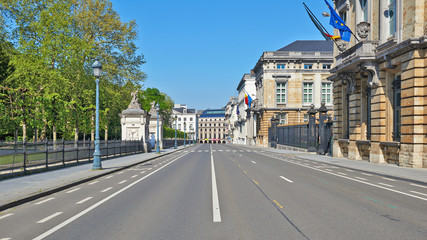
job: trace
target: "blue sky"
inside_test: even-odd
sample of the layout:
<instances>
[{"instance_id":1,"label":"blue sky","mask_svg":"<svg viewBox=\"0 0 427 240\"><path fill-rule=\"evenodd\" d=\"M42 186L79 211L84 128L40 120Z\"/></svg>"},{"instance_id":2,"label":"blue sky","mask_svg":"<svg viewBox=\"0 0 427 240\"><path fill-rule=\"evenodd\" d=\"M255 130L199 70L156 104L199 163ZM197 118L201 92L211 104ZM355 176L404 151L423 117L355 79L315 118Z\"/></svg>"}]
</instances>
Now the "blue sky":
<instances>
[{"instance_id":1,"label":"blue sky","mask_svg":"<svg viewBox=\"0 0 427 240\"><path fill-rule=\"evenodd\" d=\"M194 108L198 110L224 107L228 101L229 97L237 95L236 88L244 73L249 73L264 51L275 51L297 40L319 40L323 39L321 35L310 20L303 6L302 1L284 0L267 0L263 1L243 0L218 0L214 1L192 0L165 0L161 1L151 0L111 0L115 10L119 13L122 20L127 22L134 19L138 25L139 39L137 43L140 53L144 54L147 63L143 65L142 69L148 76L143 87L154 87L170 96L175 103L187 104L189 108ZM332 27L328 25L329 18L322 17L321 13L328 10L323 0L306 0L305 2L322 23L328 31L332 32Z\"/></svg>"}]
</instances>

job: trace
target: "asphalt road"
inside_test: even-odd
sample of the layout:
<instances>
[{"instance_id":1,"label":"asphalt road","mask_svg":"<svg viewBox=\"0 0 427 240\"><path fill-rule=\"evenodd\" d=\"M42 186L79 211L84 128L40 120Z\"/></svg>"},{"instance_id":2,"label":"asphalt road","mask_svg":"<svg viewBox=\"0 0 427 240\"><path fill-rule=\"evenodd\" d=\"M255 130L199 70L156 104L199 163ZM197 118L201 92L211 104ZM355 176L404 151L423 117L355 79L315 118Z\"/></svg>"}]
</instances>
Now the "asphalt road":
<instances>
[{"instance_id":1,"label":"asphalt road","mask_svg":"<svg viewBox=\"0 0 427 240\"><path fill-rule=\"evenodd\" d=\"M198 145L107 176L51 195L0 213L0 240L13 239L190 239L423 239L427 239L427 187L398 179L393 179L307 160L299 159L289 155L277 154L262 150L226 145Z\"/></svg>"}]
</instances>

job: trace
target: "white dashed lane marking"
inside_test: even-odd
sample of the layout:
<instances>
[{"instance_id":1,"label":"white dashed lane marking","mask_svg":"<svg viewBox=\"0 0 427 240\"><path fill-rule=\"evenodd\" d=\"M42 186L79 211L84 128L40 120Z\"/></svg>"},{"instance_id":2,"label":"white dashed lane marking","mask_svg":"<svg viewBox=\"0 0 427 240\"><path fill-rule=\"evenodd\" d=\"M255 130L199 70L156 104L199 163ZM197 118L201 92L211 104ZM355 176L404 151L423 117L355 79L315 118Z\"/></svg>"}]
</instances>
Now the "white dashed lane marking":
<instances>
[{"instance_id":1,"label":"white dashed lane marking","mask_svg":"<svg viewBox=\"0 0 427 240\"><path fill-rule=\"evenodd\" d=\"M51 200L56 199L53 197L46 199L36 203L34 204L37 205L42 204Z\"/></svg>"},{"instance_id":2,"label":"white dashed lane marking","mask_svg":"<svg viewBox=\"0 0 427 240\"><path fill-rule=\"evenodd\" d=\"M6 214L2 216L0 216L0 219L3 219L10 216L14 215L14 213L8 213L10 214Z\"/></svg>"},{"instance_id":3,"label":"white dashed lane marking","mask_svg":"<svg viewBox=\"0 0 427 240\"><path fill-rule=\"evenodd\" d=\"M427 185L425 186L416 184L412 184L412 183L409 185L422 188L426 188L427 190Z\"/></svg>"},{"instance_id":4,"label":"white dashed lane marking","mask_svg":"<svg viewBox=\"0 0 427 240\"><path fill-rule=\"evenodd\" d=\"M282 176L279 177L287 181L288 182L292 183L293 181Z\"/></svg>"},{"instance_id":5,"label":"white dashed lane marking","mask_svg":"<svg viewBox=\"0 0 427 240\"><path fill-rule=\"evenodd\" d=\"M95 181L90 183L87 185L92 185L98 183L100 181Z\"/></svg>"},{"instance_id":6,"label":"white dashed lane marking","mask_svg":"<svg viewBox=\"0 0 427 240\"><path fill-rule=\"evenodd\" d=\"M88 197L78 202L75 203L77 204L81 204L93 198L94 197Z\"/></svg>"},{"instance_id":7,"label":"white dashed lane marking","mask_svg":"<svg viewBox=\"0 0 427 240\"><path fill-rule=\"evenodd\" d=\"M55 213L37 222L38 223L42 223L46 222L51 219L63 213L64 212L58 212L56 213Z\"/></svg>"},{"instance_id":8,"label":"white dashed lane marking","mask_svg":"<svg viewBox=\"0 0 427 240\"><path fill-rule=\"evenodd\" d=\"M117 184L122 184L128 181L126 180L124 180L122 181Z\"/></svg>"},{"instance_id":9,"label":"white dashed lane marking","mask_svg":"<svg viewBox=\"0 0 427 240\"><path fill-rule=\"evenodd\" d=\"M411 191L409 192L415 193L420 195L427 196L427 194L418 192L416 191Z\"/></svg>"},{"instance_id":10,"label":"white dashed lane marking","mask_svg":"<svg viewBox=\"0 0 427 240\"><path fill-rule=\"evenodd\" d=\"M106 192L112 189L114 187L110 187L108 188L107 188L101 191L102 192Z\"/></svg>"},{"instance_id":11,"label":"white dashed lane marking","mask_svg":"<svg viewBox=\"0 0 427 240\"><path fill-rule=\"evenodd\" d=\"M69 191L65 192L67 193L71 193L76 191L80 189L81 188L76 188L74 189L73 189Z\"/></svg>"},{"instance_id":12,"label":"white dashed lane marking","mask_svg":"<svg viewBox=\"0 0 427 240\"><path fill-rule=\"evenodd\" d=\"M391 185L379 182L378 184L389 187L393 187L395 186Z\"/></svg>"}]
</instances>

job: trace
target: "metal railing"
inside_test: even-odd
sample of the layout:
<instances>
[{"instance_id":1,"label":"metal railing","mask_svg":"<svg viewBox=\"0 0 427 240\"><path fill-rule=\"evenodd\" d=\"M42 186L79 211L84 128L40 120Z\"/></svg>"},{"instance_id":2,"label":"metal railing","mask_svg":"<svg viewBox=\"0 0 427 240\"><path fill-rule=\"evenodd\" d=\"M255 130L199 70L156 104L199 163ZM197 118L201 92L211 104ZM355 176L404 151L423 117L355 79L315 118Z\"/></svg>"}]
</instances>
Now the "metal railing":
<instances>
[{"instance_id":1,"label":"metal railing","mask_svg":"<svg viewBox=\"0 0 427 240\"><path fill-rule=\"evenodd\" d=\"M94 141L62 141L53 142L51 141L37 142L6 142L0 143L0 175L19 173L25 173L28 171L42 170L57 167L64 167L81 163L93 161L94 145ZM107 141L100 141L100 150L102 159L144 152L144 148L141 141L132 141L111 140Z\"/></svg>"}]
</instances>

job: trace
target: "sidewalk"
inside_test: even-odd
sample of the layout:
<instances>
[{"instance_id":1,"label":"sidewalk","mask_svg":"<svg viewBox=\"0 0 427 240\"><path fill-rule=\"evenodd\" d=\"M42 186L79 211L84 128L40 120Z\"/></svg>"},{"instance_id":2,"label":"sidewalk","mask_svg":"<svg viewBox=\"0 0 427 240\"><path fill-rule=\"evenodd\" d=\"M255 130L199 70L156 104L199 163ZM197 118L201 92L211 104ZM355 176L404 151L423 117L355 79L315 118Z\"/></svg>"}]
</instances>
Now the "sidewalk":
<instances>
[{"instance_id":1,"label":"sidewalk","mask_svg":"<svg viewBox=\"0 0 427 240\"><path fill-rule=\"evenodd\" d=\"M75 166L23 176L7 179L0 181L0 211L50 194L100 177L126 168L136 164L170 154L171 153L181 150L185 147L181 146L176 149L172 148L161 150L161 154L157 154L154 152L137 154L114 158L102 161L103 170L95 171L92 170L92 163L83 164Z\"/></svg>"},{"instance_id":2,"label":"sidewalk","mask_svg":"<svg viewBox=\"0 0 427 240\"><path fill-rule=\"evenodd\" d=\"M362 160L352 160L345 158L340 158L321 155L318 155L314 153L285 150L268 148L261 148L263 149L272 152L280 153L294 156L295 157L330 164L347 168L357 170L374 173L381 175L397 178L415 181L427 184L427 168L410 168L402 167L392 164L377 164Z\"/></svg>"}]
</instances>

